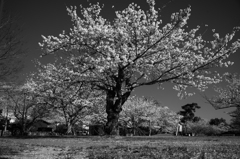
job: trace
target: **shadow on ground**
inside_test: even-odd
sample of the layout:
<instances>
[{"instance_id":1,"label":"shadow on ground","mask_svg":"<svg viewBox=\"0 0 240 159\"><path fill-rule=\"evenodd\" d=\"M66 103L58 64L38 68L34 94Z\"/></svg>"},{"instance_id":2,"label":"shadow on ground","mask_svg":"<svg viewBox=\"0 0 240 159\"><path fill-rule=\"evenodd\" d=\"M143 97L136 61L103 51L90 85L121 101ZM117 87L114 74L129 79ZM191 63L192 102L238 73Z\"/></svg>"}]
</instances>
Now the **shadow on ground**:
<instances>
[{"instance_id":1,"label":"shadow on ground","mask_svg":"<svg viewBox=\"0 0 240 159\"><path fill-rule=\"evenodd\" d=\"M16 156L19 155L22 151L24 149L19 146L9 145L10 144L6 145L6 143L2 142L0 144L0 159L9 159L13 156Z\"/></svg>"}]
</instances>

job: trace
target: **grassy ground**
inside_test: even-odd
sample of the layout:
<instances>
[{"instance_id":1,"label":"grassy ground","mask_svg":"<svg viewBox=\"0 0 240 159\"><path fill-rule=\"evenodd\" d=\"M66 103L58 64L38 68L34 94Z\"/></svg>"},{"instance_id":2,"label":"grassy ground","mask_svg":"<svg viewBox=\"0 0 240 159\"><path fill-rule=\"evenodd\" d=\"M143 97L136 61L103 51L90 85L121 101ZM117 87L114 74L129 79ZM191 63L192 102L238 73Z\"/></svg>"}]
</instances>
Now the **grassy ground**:
<instances>
[{"instance_id":1,"label":"grassy ground","mask_svg":"<svg viewBox=\"0 0 240 159\"><path fill-rule=\"evenodd\" d=\"M26 159L64 159L79 159L83 158L96 159L136 159L145 158L156 159L160 158L165 159L208 159L217 158L222 159L231 158L240 159L240 137L185 137L163 136L141 137L108 137L86 136L84 137L56 137L12 138L0 138L0 159L17 159L21 158Z\"/></svg>"}]
</instances>

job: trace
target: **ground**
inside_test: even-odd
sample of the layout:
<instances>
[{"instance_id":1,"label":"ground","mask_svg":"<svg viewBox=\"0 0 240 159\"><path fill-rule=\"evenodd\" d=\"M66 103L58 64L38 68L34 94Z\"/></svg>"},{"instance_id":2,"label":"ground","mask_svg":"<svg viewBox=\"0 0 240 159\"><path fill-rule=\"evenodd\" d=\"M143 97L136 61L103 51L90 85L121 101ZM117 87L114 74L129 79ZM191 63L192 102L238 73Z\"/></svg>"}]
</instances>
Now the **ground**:
<instances>
[{"instance_id":1,"label":"ground","mask_svg":"<svg viewBox=\"0 0 240 159\"><path fill-rule=\"evenodd\" d=\"M10 138L0 138L0 159L73 159L79 159L83 158L96 159L110 159L114 158L119 159L134 159L143 158L147 159L150 158L155 159L159 158L170 159L187 159L194 158L198 159L219 158L233 158L237 159L240 158L240 137L228 136L230 137L181 137L171 136L133 137L115 137L85 136L83 137L46 137Z\"/></svg>"}]
</instances>

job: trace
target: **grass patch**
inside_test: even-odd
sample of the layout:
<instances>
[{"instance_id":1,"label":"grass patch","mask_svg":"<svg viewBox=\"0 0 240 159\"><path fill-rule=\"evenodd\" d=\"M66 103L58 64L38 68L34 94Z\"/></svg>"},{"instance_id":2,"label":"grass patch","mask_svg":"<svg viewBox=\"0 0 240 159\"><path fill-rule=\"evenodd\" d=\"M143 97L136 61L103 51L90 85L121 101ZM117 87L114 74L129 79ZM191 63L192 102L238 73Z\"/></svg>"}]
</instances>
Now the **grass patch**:
<instances>
[{"instance_id":1,"label":"grass patch","mask_svg":"<svg viewBox=\"0 0 240 159\"><path fill-rule=\"evenodd\" d=\"M122 147L106 149L101 149L97 148L89 150L89 159L142 159L193 159L191 158L198 159L231 159L236 158L234 159L240 158L240 154L239 151L240 147L231 146L227 145L222 145L218 146L214 145L216 146L193 147L185 146L168 146L164 148L143 146L144 147Z\"/></svg>"},{"instance_id":2,"label":"grass patch","mask_svg":"<svg viewBox=\"0 0 240 159\"><path fill-rule=\"evenodd\" d=\"M19 158L32 158L30 159L39 158L45 158L52 159L50 158L71 159L78 158L101 159L194 159L219 159L234 159L240 158L240 137L175 137L171 136L165 137L160 136L146 137L127 137L115 138L107 137L87 136L89 137L63 138L0 138L0 158L13 158L17 156Z\"/></svg>"}]
</instances>

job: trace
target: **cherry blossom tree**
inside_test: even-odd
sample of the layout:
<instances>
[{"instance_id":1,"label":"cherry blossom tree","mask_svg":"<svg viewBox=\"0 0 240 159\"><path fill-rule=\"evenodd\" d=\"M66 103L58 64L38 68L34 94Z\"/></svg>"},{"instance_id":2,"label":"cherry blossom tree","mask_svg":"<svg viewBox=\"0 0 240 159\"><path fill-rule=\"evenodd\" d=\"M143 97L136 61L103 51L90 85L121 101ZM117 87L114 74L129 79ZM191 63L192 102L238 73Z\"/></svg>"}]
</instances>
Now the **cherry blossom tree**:
<instances>
[{"instance_id":1,"label":"cherry blossom tree","mask_svg":"<svg viewBox=\"0 0 240 159\"><path fill-rule=\"evenodd\" d=\"M85 116L89 114L90 109L95 106L96 103L101 96L100 92L93 90L89 84L85 82L77 83L72 85L72 81L76 78L73 74L69 73L69 69L70 68L66 67L67 63L63 64L55 64L39 65L39 70L35 75L32 80L31 85L42 100L43 103L50 106L52 111L54 112L53 115L57 116L64 119L67 127L67 134L76 134L74 129L74 125L84 119Z\"/></svg>"},{"instance_id":2,"label":"cherry blossom tree","mask_svg":"<svg viewBox=\"0 0 240 159\"><path fill-rule=\"evenodd\" d=\"M215 87L215 91L219 94L213 97L209 97L205 95L204 97L208 102L210 104L216 109L224 109L234 107L237 109L227 113L232 117L231 122L232 127L239 130L239 124L240 112L239 114L240 106L240 76L237 74L226 73L224 77L226 83L226 87Z\"/></svg>"},{"instance_id":3,"label":"cherry blossom tree","mask_svg":"<svg viewBox=\"0 0 240 159\"><path fill-rule=\"evenodd\" d=\"M156 105L155 101L151 100L149 100L146 98L140 98L133 96L128 99L123 106L123 109L121 113L120 114L120 121L121 123L121 120L124 125L133 129L133 135L135 135L137 130L141 123L145 122L149 123L146 125L149 126L149 130L150 128L151 123L158 115L160 106Z\"/></svg>"},{"instance_id":4,"label":"cherry blossom tree","mask_svg":"<svg viewBox=\"0 0 240 159\"><path fill-rule=\"evenodd\" d=\"M178 12L171 15L171 23L163 24L158 11L155 6L155 0L146 0L150 8L146 11L142 10L138 5L132 3L127 8L122 11L116 11L116 18L110 22L103 18L100 14L102 7L98 4L93 4L86 8L80 6L81 11L81 15L77 15L77 7L68 7L67 10L73 22L73 26L67 34L64 30L58 37L52 36L43 36L43 42L39 44L43 50L43 55L58 53L60 51L65 51L71 54L72 72L76 75L78 72L79 81L86 81L94 85L96 89L105 91L106 95L106 109L107 115L106 134L116 134L119 115L122 110L123 105L129 97L132 91L137 87L158 84L162 89L163 83L170 82L174 84L174 89L178 91L180 97L193 94L187 92L187 87L194 87L202 91L206 89L209 84L218 83L222 77L211 68L220 67L227 67L233 63L225 60L240 47L240 41L231 42L238 28L234 28L232 32L221 38L217 32L213 34L214 40L210 41L204 40L201 34L196 34L200 27L189 30L186 26L188 18L189 20L191 8L182 9Z\"/></svg>"},{"instance_id":5,"label":"cherry blossom tree","mask_svg":"<svg viewBox=\"0 0 240 159\"><path fill-rule=\"evenodd\" d=\"M41 119L49 116L50 113L48 107L39 100L38 95L34 92L32 86L31 88L28 82L27 82L22 85L18 86L14 85L9 86L4 88L5 91L3 96L5 103L7 106L9 113L13 114L16 119L16 122L20 124L21 128L20 133L22 134L27 133L29 129L34 123L37 119Z\"/></svg>"},{"instance_id":6,"label":"cherry blossom tree","mask_svg":"<svg viewBox=\"0 0 240 159\"><path fill-rule=\"evenodd\" d=\"M225 73L224 78L227 85L225 88L219 87L215 87L215 91L219 94L217 96L211 97L204 96L205 99L216 109L223 109L233 107L240 107L240 79L239 75L235 74Z\"/></svg>"},{"instance_id":7,"label":"cherry blossom tree","mask_svg":"<svg viewBox=\"0 0 240 159\"><path fill-rule=\"evenodd\" d=\"M92 106L89 110L88 108L88 112L87 114L84 118L83 120L86 124L91 125L91 124L95 125L95 124L99 125L97 124L104 125L106 123L107 119L107 114L105 110L106 110L105 107L106 103L105 105L105 96L101 95L103 96L101 96L95 100L95 102L94 106Z\"/></svg>"},{"instance_id":8,"label":"cherry blossom tree","mask_svg":"<svg viewBox=\"0 0 240 159\"><path fill-rule=\"evenodd\" d=\"M133 135L135 135L137 130L139 126L143 125L147 127L149 127L149 135L151 135L151 131L153 126L157 127L163 131L171 131L166 129L172 129L169 127L175 127L179 121L180 117L181 116L169 110L169 108L165 106L161 106L161 104L155 100L147 98L141 97L141 98L134 96L132 96L127 100L123 106L123 109L121 113L120 112L120 117L119 121L124 125L133 129Z\"/></svg>"}]
</instances>

